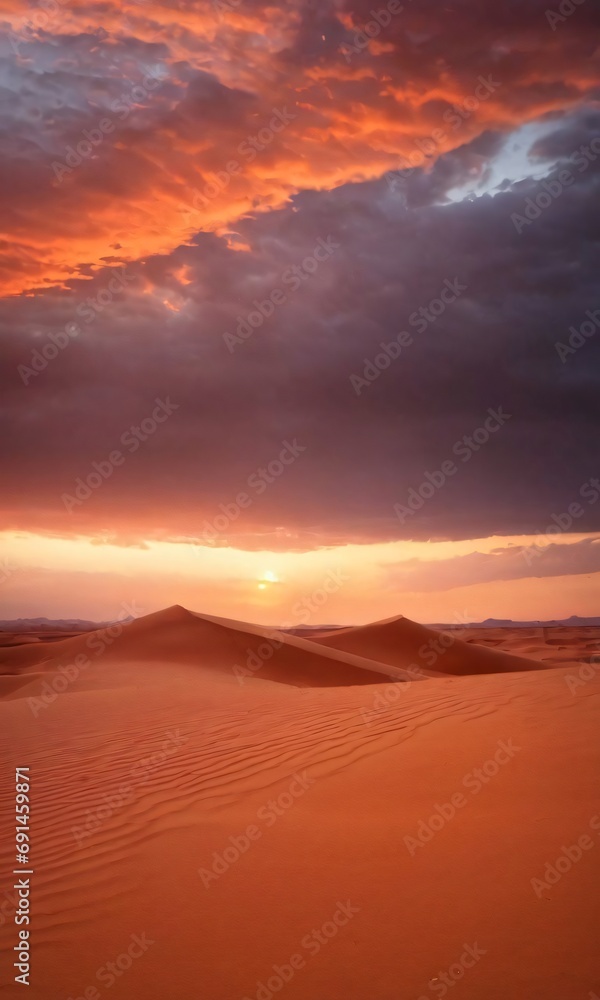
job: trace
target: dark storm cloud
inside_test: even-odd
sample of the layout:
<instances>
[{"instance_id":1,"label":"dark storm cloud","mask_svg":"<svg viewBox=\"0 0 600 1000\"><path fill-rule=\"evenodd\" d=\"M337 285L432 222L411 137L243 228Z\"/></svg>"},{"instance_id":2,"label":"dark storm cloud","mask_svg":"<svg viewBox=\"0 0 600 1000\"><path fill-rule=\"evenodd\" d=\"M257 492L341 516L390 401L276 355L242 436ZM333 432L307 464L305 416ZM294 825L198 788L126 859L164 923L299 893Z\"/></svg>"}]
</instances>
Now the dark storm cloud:
<instances>
[{"instance_id":1,"label":"dark storm cloud","mask_svg":"<svg viewBox=\"0 0 600 1000\"><path fill-rule=\"evenodd\" d=\"M0 134L7 154L0 164L0 209L7 235L0 249L0 276L8 295L0 304L3 325L6 524L64 532L117 531L123 539L193 535L247 488L248 478L295 438L304 450L216 539L254 546L274 537L291 547L357 539L451 537L534 531L576 498L582 483L598 473L593 434L598 407L598 338L586 314L598 309L598 160L571 162L577 150L597 134L597 56L590 0L553 31L541 1L503 5L407 3L370 41L360 42L374 5L368 2L264 4L246 0L235 17L209 4L102 6L102 26L94 22L95 8L64 8L36 32L27 30L15 5L1 89ZM171 416L82 504L68 513L60 498L120 444L122 436L167 396L177 405ZM532 143L531 172L545 162L553 187L510 175L512 137L522 125L535 122L554 125ZM393 510L452 457L458 472L402 522ZM499 407L512 416L463 463L454 449ZM488 189L499 161L509 170L501 193L457 202L458 191ZM114 126L76 163L80 140L107 115ZM387 365L385 347L406 331L400 356ZM587 505L577 530L595 529L598 509ZM573 175L568 186L558 179L567 162ZM268 130L276 112L285 128Z\"/></svg>"},{"instance_id":2,"label":"dark storm cloud","mask_svg":"<svg viewBox=\"0 0 600 1000\"><path fill-rule=\"evenodd\" d=\"M453 187L468 174L473 150L451 153L452 169L437 165L433 182L416 171L406 182L406 200L384 180L298 195L289 208L241 221L235 231L251 251L229 249L224 238L200 233L194 244L126 267L128 279L99 313L84 300L100 296L115 271L102 271L90 281L72 279L69 290L4 303L7 356L3 379L5 414L13 427L5 445L10 467L5 517L11 525L45 527L67 532L106 529L174 537L196 534L247 486L248 476L277 456L284 440L296 440L306 450L218 536L252 546L252 534L285 528L298 546L344 540L478 536L543 530L550 517L578 499L581 485L599 472L593 430L597 418L599 335L589 337L562 363L555 346L600 306L597 278L598 227L590 211L597 197L599 172L594 162L520 233L512 220L544 189L543 182L522 182L494 197L444 204L442 177ZM179 408L86 502L67 514L60 496L118 446L122 433L151 413L154 399L169 397ZM75 319L82 331L26 386L17 372L49 335ZM420 509L400 522L393 510L450 458L458 470ZM454 446L484 424L489 410L501 407L511 418L464 462ZM364 377L365 361L372 362L404 330L413 340L385 370L371 369L358 395L350 376ZM246 340L247 317L276 289L287 296ZM430 322L429 303L452 285L460 294ZM573 531L597 529L599 506L588 505ZM334 250L309 266L320 241ZM243 333L231 352L223 336ZM412 187L420 189L419 208L410 208ZM298 288L288 277L301 268ZM499 147L488 139L489 155Z\"/></svg>"}]
</instances>

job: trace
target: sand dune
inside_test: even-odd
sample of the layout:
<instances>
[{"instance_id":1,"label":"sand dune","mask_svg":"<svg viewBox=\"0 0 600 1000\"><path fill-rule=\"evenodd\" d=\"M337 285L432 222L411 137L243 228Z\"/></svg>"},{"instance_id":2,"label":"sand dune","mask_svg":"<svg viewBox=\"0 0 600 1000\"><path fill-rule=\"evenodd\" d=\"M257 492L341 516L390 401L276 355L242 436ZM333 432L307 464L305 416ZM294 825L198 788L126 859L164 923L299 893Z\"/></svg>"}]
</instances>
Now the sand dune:
<instances>
[{"instance_id":1,"label":"sand dune","mask_svg":"<svg viewBox=\"0 0 600 1000\"><path fill-rule=\"evenodd\" d=\"M200 615L177 605L121 625L47 643L24 644L3 649L0 669L6 674L36 670L54 671L85 656L93 666L101 662L104 683L110 665L116 663L165 663L195 666L234 683L258 680L298 686L328 686L374 684L391 679L416 679L405 671L369 658L340 650L323 648L309 640L242 622ZM435 676L432 672L422 671L422 677ZM89 682L90 674L86 667L86 677Z\"/></svg>"},{"instance_id":2,"label":"sand dune","mask_svg":"<svg viewBox=\"0 0 600 1000\"><path fill-rule=\"evenodd\" d=\"M539 669L540 664L517 655L470 644L452 632L442 633L401 616L361 626L317 634L313 640L325 646L364 656L368 655L379 661L407 670L415 666L451 675L481 674Z\"/></svg>"},{"instance_id":3,"label":"sand dune","mask_svg":"<svg viewBox=\"0 0 600 1000\"><path fill-rule=\"evenodd\" d=\"M30 767L32 811L32 975L28 995L36 1000L99 1000L110 987L113 1000L194 1000L201 995L216 1000L366 1000L430 999L447 994L459 1000L583 1000L600 988L600 967L596 955L600 834L597 799L599 679L589 664L585 676L567 668L514 670L514 659L472 644L450 647L438 662L459 651L470 658L472 676L429 677L417 683L393 683L379 672L377 656L391 659L401 630L404 658L424 636L421 627L403 620L349 631L372 667L358 666L324 642L286 641L270 658L271 680L261 680L262 668L241 685L231 675L231 660L265 638L265 629L173 609L133 622L60 692L54 689L62 661L85 649L85 636L21 647L0 650L6 683L27 682L0 703L0 748L8 765ZM0 942L10 955L15 940L15 892L9 888L0 901ZM13 886L14 848L3 838L0 862ZM5 781L0 798L3 815L13 817L14 789ZM365 669L379 681L355 685ZM45 703L38 697L41 682L52 694ZM509 660L510 672L488 667ZM18 987L8 985L4 995L19 997Z\"/></svg>"}]
</instances>

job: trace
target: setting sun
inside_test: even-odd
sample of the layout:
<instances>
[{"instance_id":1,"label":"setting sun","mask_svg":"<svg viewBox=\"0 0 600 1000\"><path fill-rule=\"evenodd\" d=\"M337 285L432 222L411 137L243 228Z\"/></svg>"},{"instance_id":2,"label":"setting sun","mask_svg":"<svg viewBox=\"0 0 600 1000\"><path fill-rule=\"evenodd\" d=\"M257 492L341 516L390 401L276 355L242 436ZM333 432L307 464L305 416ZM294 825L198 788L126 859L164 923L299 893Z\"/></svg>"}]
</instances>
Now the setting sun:
<instances>
[{"instance_id":1,"label":"setting sun","mask_svg":"<svg viewBox=\"0 0 600 1000\"><path fill-rule=\"evenodd\" d=\"M265 590L269 584L276 584L280 582L279 578L276 573L270 570L266 570L263 574L258 583L258 590Z\"/></svg>"}]
</instances>

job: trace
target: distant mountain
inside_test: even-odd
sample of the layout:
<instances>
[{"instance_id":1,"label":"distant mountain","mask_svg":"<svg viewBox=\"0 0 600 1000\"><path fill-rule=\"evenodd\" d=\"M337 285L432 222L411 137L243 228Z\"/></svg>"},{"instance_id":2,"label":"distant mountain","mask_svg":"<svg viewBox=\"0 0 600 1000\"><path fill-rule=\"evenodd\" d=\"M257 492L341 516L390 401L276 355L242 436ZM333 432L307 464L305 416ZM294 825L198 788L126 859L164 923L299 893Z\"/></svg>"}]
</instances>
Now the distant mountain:
<instances>
[{"instance_id":1,"label":"distant mountain","mask_svg":"<svg viewBox=\"0 0 600 1000\"><path fill-rule=\"evenodd\" d=\"M471 628L483 628L488 627L492 628L511 627L515 628L524 627L559 627L563 626L580 627L600 627L600 617L581 617L573 615L566 619L554 620L544 620L516 621L508 619L499 619L489 618L480 622L470 622L464 625L454 623L450 625L444 624L438 624L433 627L448 629L460 629L464 627Z\"/></svg>"},{"instance_id":2,"label":"distant mountain","mask_svg":"<svg viewBox=\"0 0 600 1000\"><path fill-rule=\"evenodd\" d=\"M469 628L493 628L510 627L514 628L539 627L558 627L562 626L581 627L600 627L600 617L580 617L574 615L566 619L551 620L514 621L510 619L497 619L491 618L478 622L470 622L463 624L455 622L451 623L424 623L429 627L441 630L447 630ZM299 634L311 633L309 631L332 631L342 628L351 627L347 625L304 625L282 630Z\"/></svg>"},{"instance_id":3,"label":"distant mountain","mask_svg":"<svg viewBox=\"0 0 600 1000\"><path fill-rule=\"evenodd\" d=\"M72 631L90 631L133 620L131 616L127 618L100 622L77 619L62 619L54 620L43 617L0 621L0 630L12 632L28 632L45 631L49 632ZM550 620L515 621L508 619L500 619L488 618L480 622L470 622L464 625L459 623L427 623L430 627L442 630L448 630L468 628L496 628L509 627L513 628L566 626L577 627L600 627L600 617L581 617L574 615L566 619ZM317 625L302 625L287 628L273 627L292 634L308 636L313 631L332 631L350 626L335 624L321 624Z\"/></svg>"},{"instance_id":4,"label":"distant mountain","mask_svg":"<svg viewBox=\"0 0 600 1000\"><path fill-rule=\"evenodd\" d=\"M333 631L339 629L349 627L343 625L325 624L319 625L301 625L289 627L277 627L280 631L298 635L309 635L313 632L318 632Z\"/></svg>"},{"instance_id":5,"label":"distant mountain","mask_svg":"<svg viewBox=\"0 0 600 1000\"><path fill-rule=\"evenodd\" d=\"M115 621L96 622L77 619L64 619L52 620L45 617L0 621L0 630L15 632L46 631L92 631L115 624ZM119 622L130 621L131 617L124 619L119 619Z\"/></svg>"}]
</instances>

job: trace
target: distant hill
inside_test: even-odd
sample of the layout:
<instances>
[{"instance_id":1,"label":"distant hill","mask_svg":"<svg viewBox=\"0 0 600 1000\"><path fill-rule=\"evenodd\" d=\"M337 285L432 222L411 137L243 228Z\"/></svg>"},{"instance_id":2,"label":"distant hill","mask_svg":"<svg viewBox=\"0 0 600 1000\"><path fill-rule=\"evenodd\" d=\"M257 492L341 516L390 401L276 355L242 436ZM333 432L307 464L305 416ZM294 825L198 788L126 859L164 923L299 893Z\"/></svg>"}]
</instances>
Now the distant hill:
<instances>
[{"instance_id":1,"label":"distant hill","mask_svg":"<svg viewBox=\"0 0 600 1000\"><path fill-rule=\"evenodd\" d=\"M106 627L119 622L131 621L133 617L99 622L77 619L59 619L55 620L42 617L0 621L0 630L15 632L48 631L90 631ZM540 627L600 627L600 617L581 617L573 615L566 619L550 620L515 621L508 619L500 619L488 618L480 622L471 622L467 624L447 623L426 623L430 627L443 630L470 628L496 628L509 627L513 628ZM349 627L346 625L320 624L318 625L303 625L287 628L271 627L292 634L307 636L314 631L324 632Z\"/></svg>"},{"instance_id":2,"label":"distant hill","mask_svg":"<svg viewBox=\"0 0 600 1000\"><path fill-rule=\"evenodd\" d=\"M424 623L429 627L445 631L453 629L474 628L495 628L560 627L600 627L600 617L581 617L573 615L566 619L552 620L515 621L510 619L502 619L488 618L481 622L455 623L436 622L432 623ZM312 631L331 631L348 627L344 625L307 625L282 630L299 634L308 634Z\"/></svg>"},{"instance_id":3,"label":"distant hill","mask_svg":"<svg viewBox=\"0 0 600 1000\"><path fill-rule=\"evenodd\" d=\"M98 622L76 619L62 619L54 620L43 617L31 618L0 621L0 630L15 632L44 631L93 631L114 624L115 620ZM122 622L132 620L131 617L117 620Z\"/></svg>"},{"instance_id":4,"label":"distant hill","mask_svg":"<svg viewBox=\"0 0 600 1000\"><path fill-rule=\"evenodd\" d=\"M488 627L493 628L510 627L514 628L523 627L600 627L600 617L581 617L573 615L566 619L554 620L515 621L508 619L499 619L489 618L480 622L470 622L465 625L454 623L450 625L436 623L433 627L443 629L481 628Z\"/></svg>"}]
</instances>

